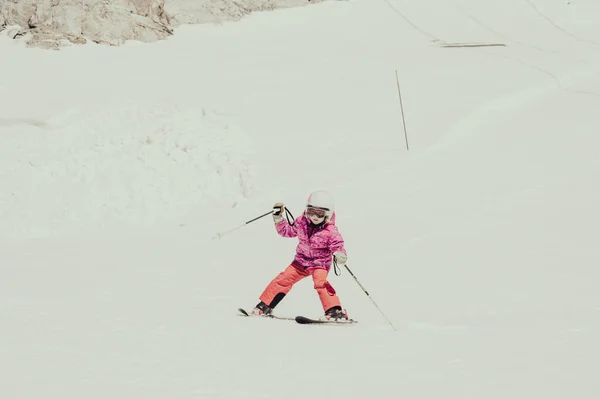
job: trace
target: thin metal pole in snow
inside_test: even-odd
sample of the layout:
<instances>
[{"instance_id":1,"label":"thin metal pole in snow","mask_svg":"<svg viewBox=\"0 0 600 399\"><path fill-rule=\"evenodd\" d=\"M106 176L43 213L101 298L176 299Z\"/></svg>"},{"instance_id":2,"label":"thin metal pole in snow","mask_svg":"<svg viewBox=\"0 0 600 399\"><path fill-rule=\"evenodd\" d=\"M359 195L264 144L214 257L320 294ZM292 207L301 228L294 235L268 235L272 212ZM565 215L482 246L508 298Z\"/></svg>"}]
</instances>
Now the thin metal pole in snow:
<instances>
[{"instance_id":1,"label":"thin metal pole in snow","mask_svg":"<svg viewBox=\"0 0 600 399\"><path fill-rule=\"evenodd\" d=\"M349 266L345 265L344 266L360 287L365 293L383 316L394 330L396 330L396 329L391 322L371 297L367 291L348 267Z\"/></svg>"},{"instance_id":2,"label":"thin metal pole in snow","mask_svg":"<svg viewBox=\"0 0 600 399\"><path fill-rule=\"evenodd\" d=\"M400 87L399 82L398 72L396 69L396 75L397 87L399 98L402 118L405 137L406 145L406 149L409 150L409 145L408 141L406 125L402 99Z\"/></svg>"}]
</instances>

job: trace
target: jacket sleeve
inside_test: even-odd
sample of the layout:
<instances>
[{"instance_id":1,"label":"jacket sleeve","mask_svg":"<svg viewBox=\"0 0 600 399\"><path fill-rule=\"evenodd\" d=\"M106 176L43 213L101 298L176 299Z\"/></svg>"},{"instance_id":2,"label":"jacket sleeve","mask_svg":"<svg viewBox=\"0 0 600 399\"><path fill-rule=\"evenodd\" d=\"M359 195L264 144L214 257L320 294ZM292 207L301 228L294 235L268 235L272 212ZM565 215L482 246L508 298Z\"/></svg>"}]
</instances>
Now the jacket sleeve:
<instances>
[{"instance_id":1,"label":"jacket sleeve","mask_svg":"<svg viewBox=\"0 0 600 399\"><path fill-rule=\"evenodd\" d=\"M292 227L285 219L275 224L275 227L277 232L280 236L285 237L291 238L297 236L297 233L298 220L297 218L296 223Z\"/></svg>"},{"instance_id":2,"label":"jacket sleeve","mask_svg":"<svg viewBox=\"0 0 600 399\"><path fill-rule=\"evenodd\" d=\"M333 226L332 230L331 228L331 233L329 247L332 253L338 252L338 251L343 253L346 254L346 251L344 245L344 241L342 236L336 226Z\"/></svg>"}]
</instances>

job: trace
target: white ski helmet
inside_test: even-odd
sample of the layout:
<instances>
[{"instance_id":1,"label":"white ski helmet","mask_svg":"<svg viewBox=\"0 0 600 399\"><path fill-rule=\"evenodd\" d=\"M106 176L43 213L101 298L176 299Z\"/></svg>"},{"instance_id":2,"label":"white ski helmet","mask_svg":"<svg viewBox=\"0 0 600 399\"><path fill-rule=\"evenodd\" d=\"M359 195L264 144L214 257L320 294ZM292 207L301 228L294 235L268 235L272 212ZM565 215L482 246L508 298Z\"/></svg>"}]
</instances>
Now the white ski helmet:
<instances>
[{"instance_id":1,"label":"white ski helmet","mask_svg":"<svg viewBox=\"0 0 600 399\"><path fill-rule=\"evenodd\" d=\"M308 198L306 206L314 208L322 209L326 211L326 217L330 219L335 209L334 206L334 201L332 195L325 191L321 190L312 193Z\"/></svg>"}]
</instances>

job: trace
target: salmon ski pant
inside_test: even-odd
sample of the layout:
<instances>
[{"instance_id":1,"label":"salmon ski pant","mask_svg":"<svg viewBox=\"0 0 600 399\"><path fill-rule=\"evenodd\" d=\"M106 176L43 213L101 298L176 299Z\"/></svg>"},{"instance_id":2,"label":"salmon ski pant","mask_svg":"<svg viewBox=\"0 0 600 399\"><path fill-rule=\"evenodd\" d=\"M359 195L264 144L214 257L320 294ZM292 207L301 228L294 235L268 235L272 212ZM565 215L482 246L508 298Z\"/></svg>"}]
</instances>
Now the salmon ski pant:
<instances>
[{"instance_id":1,"label":"salmon ski pant","mask_svg":"<svg viewBox=\"0 0 600 399\"><path fill-rule=\"evenodd\" d=\"M276 296L286 295L290 291L294 284L311 275L314 283L314 287L318 294L324 310L325 311L335 306L341 306L339 299L330 283L327 281L328 271L323 269L304 270L290 265L282 272L275 277L268 285L260 297L261 301L270 306Z\"/></svg>"}]
</instances>

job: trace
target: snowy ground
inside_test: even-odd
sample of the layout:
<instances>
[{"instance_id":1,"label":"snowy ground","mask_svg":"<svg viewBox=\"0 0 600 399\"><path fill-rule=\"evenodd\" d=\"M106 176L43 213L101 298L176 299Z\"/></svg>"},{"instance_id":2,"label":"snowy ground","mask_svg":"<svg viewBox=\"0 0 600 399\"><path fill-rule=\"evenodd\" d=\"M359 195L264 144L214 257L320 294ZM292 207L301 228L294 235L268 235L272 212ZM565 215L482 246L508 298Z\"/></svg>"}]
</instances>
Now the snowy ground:
<instances>
[{"instance_id":1,"label":"snowy ground","mask_svg":"<svg viewBox=\"0 0 600 399\"><path fill-rule=\"evenodd\" d=\"M599 398L600 296L598 292L600 173L600 5L593 0L554 1L424 0L420 2L353 0L254 14L235 24L184 26L169 40L151 45L131 44L117 48L89 45L52 52L26 48L7 39L0 42L0 384L1 398L412 398ZM270 210L273 202L284 201L297 216L311 190L329 189L337 198L337 223L346 241L350 267L397 329L392 329L347 272L330 278L350 315L361 322L356 326L333 328L237 317L234 309L253 306L265 285L291 261L296 242L278 237L268 217L217 239L213 237ZM278 308L278 314L318 316L322 310L309 280L300 282ZM406 151L394 71L399 73L410 145ZM443 47L460 43L505 45L485 47Z\"/></svg>"}]
</instances>

